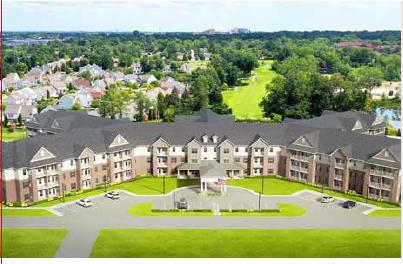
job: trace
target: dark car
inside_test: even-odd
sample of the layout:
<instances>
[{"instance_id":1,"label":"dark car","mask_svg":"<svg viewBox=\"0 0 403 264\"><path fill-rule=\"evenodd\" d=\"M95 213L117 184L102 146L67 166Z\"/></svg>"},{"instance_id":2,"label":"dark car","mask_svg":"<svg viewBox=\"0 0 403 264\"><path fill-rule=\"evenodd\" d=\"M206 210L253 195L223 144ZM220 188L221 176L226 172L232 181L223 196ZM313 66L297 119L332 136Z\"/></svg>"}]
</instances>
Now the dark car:
<instances>
[{"instance_id":1,"label":"dark car","mask_svg":"<svg viewBox=\"0 0 403 264\"><path fill-rule=\"evenodd\" d=\"M349 209L356 206L356 202L348 200L349 201L344 202L343 204L343 208L345 208Z\"/></svg>"},{"instance_id":2,"label":"dark car","mask_svg":"<svg viewBox=\"0 0 403 264\"><path fill-rule=\"evenodd\" d=\"M178 209L187 209L188 207L187 202L185 198L181 198L179 202L178 203Z\"/></svg>"}]
</instances>

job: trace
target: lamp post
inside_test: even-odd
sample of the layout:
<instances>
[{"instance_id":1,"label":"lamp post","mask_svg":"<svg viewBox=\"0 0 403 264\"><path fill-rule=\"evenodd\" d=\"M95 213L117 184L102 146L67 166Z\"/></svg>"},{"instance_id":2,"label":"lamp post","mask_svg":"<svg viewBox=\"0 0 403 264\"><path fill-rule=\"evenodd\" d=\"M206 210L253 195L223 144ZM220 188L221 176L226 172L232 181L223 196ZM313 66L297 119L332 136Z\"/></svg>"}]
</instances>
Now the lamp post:
<instances>
[{"instance_id":1,"label":"lamp post","mask_svg":"<svg viewBox=\"0 0 403 264\"><path fill-rule=\"evenodd\" d=\"M163 177L163 194L165 194L165 174Z\"/></svg>"}]
</instances>

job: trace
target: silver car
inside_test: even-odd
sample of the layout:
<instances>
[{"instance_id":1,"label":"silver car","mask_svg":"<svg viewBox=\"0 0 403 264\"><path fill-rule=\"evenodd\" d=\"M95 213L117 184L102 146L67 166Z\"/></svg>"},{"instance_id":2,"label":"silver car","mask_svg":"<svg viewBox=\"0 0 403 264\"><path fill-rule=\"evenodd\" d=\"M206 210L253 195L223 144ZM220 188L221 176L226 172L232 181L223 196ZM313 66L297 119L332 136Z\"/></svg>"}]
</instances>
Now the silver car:
<instances>
[{"instance_id":1,"label":"silver car","mask_svg":"<svg viewBox=\"0 0 403 264\"><path fill-rule=\"evenodd\" d=\"M85 208L89 207L93 205L91 200L87 198L83 198L79 200L76 203L79 205L84 207Z\"/></svg>"},{"instance_id":2,"label":"silver car","mask_svg":"<svg viewBox=\"0 0 403 264\"><path fill-rule=\"evenodd\" d=\"M118 199L119 197L119 193L115 191L111 191L107 193L106 192L105 196L112 199Z\"/></svg>"},{"instance_id":3,"label":"silver car","mask_svg":"<svg viewBox=\"0 0 403 264\"><path fill-rule=\"evenodd\" d=\"M321 202L324 203L329 203L334 202L334 197L330 196L324 196L323 198L322 196Z\"/></svg>"}]
</instances>

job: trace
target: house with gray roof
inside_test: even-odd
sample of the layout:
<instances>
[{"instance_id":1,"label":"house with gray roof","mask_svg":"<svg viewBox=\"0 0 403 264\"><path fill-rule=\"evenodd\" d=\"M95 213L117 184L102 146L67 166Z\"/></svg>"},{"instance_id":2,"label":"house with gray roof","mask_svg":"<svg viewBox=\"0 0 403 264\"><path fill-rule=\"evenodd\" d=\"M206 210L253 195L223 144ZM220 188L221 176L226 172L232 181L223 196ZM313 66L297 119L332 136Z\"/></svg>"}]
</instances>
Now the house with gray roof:
<instances>
[{"instance_id":1,"label":"house with gray roof","mask_svg":"<svg viewBox=\"0 0 403 264\"><path fill-rule=\"evenodd\" d=\"M176 116L175 123L135 123L119 120L107 119L69 111L49 111L43 114L35 115L31 122L27 122L27 139L3 143L3 193L6 201L42 200L60 195L62 186L66 186L66 191L96 187L97 183L107 181L114 183L131 179L138 174L171 175L180 178L189 178L200 179L200 193L207 193L207 186L214 185L229 179L241 178L245 176L282 175L293 181L321 184L331 189L342 191L352 190L357 193L392 202L400 202L401 160L401 141L383 136L373 136L339 128L314 126L297 123L238 123L233 116L222 116L206 109L189 116ZM42 184L48 181L51 176L52 185ZM31 186L24 189L20 186Z\"/></svg>"}]
</instances>

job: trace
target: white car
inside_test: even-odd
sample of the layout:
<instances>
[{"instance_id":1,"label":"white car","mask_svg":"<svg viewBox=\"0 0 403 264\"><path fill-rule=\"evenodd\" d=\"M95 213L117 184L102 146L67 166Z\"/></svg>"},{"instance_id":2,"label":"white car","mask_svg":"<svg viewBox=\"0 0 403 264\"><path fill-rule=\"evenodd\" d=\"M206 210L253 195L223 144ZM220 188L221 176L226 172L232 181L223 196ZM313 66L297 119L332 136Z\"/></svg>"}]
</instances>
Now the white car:
<instances>
[{"instance_id":1,"label":"white car","mask_svg":"<svg viewBox=\"0 0 403 264\"><path fill-rule=\"evenodd\" d=\"M330 196L324 196L323 198L322 196L321 202L323 203L327 203L334 202L334 197Z\"/></svg>"},{"instance_id":2,"label":"white car","mask_svg":"<svg viewBox=\"0 0 403 264\"><path fill-rule=\"evenodd\" d=\"M111 191L107 193L106 192L105 197L107 197L113 199L118 199L119 197L119 193L115 191Z\"/></svg>"},{"instance_id":3,"label":"white car","mask_svg":"<svg viewBox=\"0 0 403 264\"><path fill-rule=\"evenodd\" d=\"M77 204L86 208L91 206L93 205L91 200L87 198L83 198L81 199L76 202Z\"/></svg>"}]
</instances>

